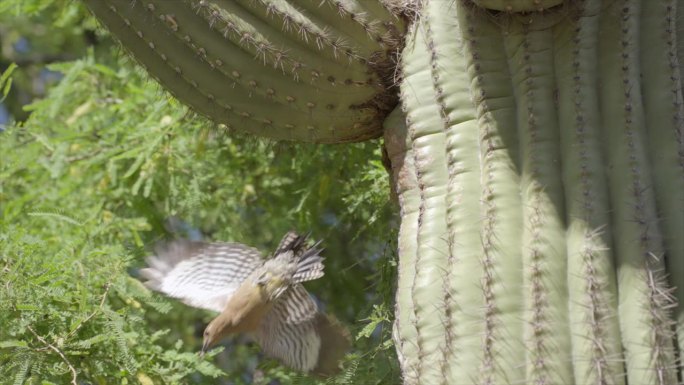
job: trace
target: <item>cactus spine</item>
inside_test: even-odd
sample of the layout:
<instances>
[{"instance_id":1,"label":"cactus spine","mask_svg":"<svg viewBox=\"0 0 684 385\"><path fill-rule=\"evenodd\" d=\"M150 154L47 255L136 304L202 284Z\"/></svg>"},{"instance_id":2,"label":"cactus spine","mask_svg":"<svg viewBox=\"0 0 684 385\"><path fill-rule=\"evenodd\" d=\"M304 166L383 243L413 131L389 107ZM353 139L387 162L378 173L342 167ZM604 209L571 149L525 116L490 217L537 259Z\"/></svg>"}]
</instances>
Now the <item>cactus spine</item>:
<instances>
[{"instance_id":1,"label":"cactus spine","mask_svg":"<svg viewBox=\"0 0 684 385\"><path fill-rule=\"evenodd\" d=\"M684 341L684 108L681 80L684 66L684 6L678 0L547 0L384 0L325 0L321 2L249 0L223 1L85 0L94 12L144 66L182 101L221 123L268 138L325 142L367 140L383 133L402 219L399 235L399 269L394 336L405 384L529 384L664 385L681 382ZM400 12L411 22L404 37L402 20Z\"/></svg>"}]
</instances>

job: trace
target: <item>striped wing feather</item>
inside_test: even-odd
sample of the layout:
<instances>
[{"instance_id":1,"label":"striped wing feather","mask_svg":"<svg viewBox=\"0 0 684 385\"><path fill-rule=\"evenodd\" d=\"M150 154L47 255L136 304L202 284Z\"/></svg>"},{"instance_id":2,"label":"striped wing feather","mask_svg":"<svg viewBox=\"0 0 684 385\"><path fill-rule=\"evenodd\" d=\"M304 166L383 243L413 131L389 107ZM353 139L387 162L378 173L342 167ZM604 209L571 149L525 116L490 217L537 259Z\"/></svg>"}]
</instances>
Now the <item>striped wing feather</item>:
<instances>
[{"instance_id":1,"label":"striped wing feather","mask_svg":"<svg viewBox=\"0 0 684 385\"><path fill-rule=\"evenodd\" d=\"M302 238L306 239L306 236L302 237L297 232L293 231L288 231L283 237L280 242L273 255L276 256L282 253L292 249L296 247L297 243L299 243L304 240Z\"/></svg>"},{"instance_id":2,"label":"striped wing feather","mask_svg":"<svg viewBox=\"0 0 684 385\"><path fill-rule=\"evenodd\" d=\"M254 248L238 243L213 243L179 240L162 245L156 249L156 255L147 258L149 267L141 270L141 275L148 280L144 284L152 289L178 299L191 306L221 312L230 298L230 297L243 281L257 268L264 263L259 251Z\"/></svg>"},{"instance_id":3,"label":"striped wing feather","mask_svg":"<svg viewBox=\"0 0 684 385\"><path fill-rule=\"evenodd\" d=\"M299 371L308 372L316 367L320 353L321 339L316 328L316 319L318 312L316 304L302 285L296 284L284 293L264 319L255 337L266 355L278 359L288 366Z\"/></svg>"}]
</instances>

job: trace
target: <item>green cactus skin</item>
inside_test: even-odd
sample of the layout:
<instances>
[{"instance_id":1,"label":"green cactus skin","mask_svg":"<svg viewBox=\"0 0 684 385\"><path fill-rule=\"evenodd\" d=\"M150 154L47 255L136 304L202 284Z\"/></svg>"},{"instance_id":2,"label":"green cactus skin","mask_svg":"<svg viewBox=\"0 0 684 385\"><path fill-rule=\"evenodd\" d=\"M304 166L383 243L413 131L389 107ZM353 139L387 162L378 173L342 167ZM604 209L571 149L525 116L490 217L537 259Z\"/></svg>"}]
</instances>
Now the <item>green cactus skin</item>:
<instances>
[{"instance_id":1,"label":"green cactus skin","mask_svg":"<svg viewBox=\"0 0 684 385\"><path fill-rule=\"evenodd\" d=\"M444 236L447 232L446 219L446 199L448 176L446 156L446 137L441 124L442 118L438 107L434 102L432 89L423 85L432 83L428 53L417 50L404 50L402 57L402 67L404 71L404 79L401 85L401 97L406 117L407 135L412 145L413 162L420 200L418 210L417 245L415 260L415 272L410 278L409 288L412 301L411 320L416 330L416 343L420 359L412 370L420 381L436 383L443 377L439 363L443 361L446 344L444 338L446 332L444 314L444 303L438 300L444 298L444 284L446 277L448 256L448 246ZM419 27L408 32L415 42L420 42L425 39L424 30ZM424 46L417 43L415 47Z\"/></svg>"},{"instance_id":2,"label":"green cactus skin","mask_svg":"<svg viewBox=\"0 0 684 385\"><path fill-rule=\"evenodd\" d=\"M553 69L553 30L543 25L537 30L535 23L529 25L514 24L504 30L504 42L516 100L518 134L521 160L520 183L522 203L522 254L524 298L524 339L526 350L525 366L527 382L543 384L573 383L570 337L567 333L558 333L557 328L568 326L568 294L566 278L567 264L565 237L565 221L564 198L560 175L560 150L558 120L554 97L555 79Z\"/></svg>"},{"instance_id":3,"label":"green cactus skin","mask_svg":"<svg viewBox=\"0 0 684 385\"><path fill-rule=\"evenodd\" d=\"M576 21L567 18L554 29L555 40L567 43L554 47L556 80L558 91L559 121L567 224L566 235L568 262L567 276L569 296L570 333L575 383L580 384L625 385L624 366L620 359L622 351L617 313L616 280L610 223L608 190L604 168L605 162L601 146L600 119L597 83L598 34L600 1L584 0L578 4L579 8Z\"/></svg>"},{"instance_id":4,"label":"green cactus skin","mask_svg":"<svg viewBox=\"0 0 684 385\"><path fill-rule=\"evenodd\" d=\"M684 8L683 3L672 0L668 1L644 2L642 6L641 19L641 54L642 72L648 81L642 82L649 159L653 175L658 211L658 216L663 224L663 234L668 276L672 284L678 305L674 310L674 318L677 322L678 347L681 352L684 347L684 270L684 237L681 232L684 227L684 194L671 194L675 191L684 192L684 101L682 95L682 83L677 54L676 13L677 8Z\"/></svg>"},{"instance_id":5,"label":"green cactus skin","mask_svg":"<svg viewBox=\"0 0 684 385\"><path fill-rule=\"evenodd\" d=\"M84 0L90 9L152 75L178 98L199 112L236 130L276 139L318 142L345 142L363 140L381 135L381 122L396 102L396 94L391 91L393 55L400 40L401 21L381 7L372 6L372 20L362 1L328 1L329 6L316 7L317 14L310 14L286 1L167 0ZM338 28L332 29L320 16L325 14L326 20L337 19Z\"/></svg>"},{"instance_id":6,"label":"green cactus skin","mask_svg":"<svg viewBox=\"0 0 684 385\"><path fill-rule=\"evenodd\" d=\"M679 240L669 243L667 234L682 233L684 212L681 195L672 196L671 186L681 182L679 127L681 87L676 81L679 69L671 37L664 33L675 7L648 5L643 11L637 1L618 2L607 6L596 0L583 0L557 14L528 16L494 16L461 1L453 8L438 1L423 1L419 19L411 27L402 56L401 100L406 126L396 110L385 124L385 138L403 218L400 233L400 262L395 339L407 384L463 383L482 384L665 384L678 382L671 308L675 303L666 279L663 255L674 255ZM661 27L648 32L661 38L643 71L658 72L662 83L640 84L637 75L646 57L639 47L638 21L650 15ZM416 287L415 282L425 277L442 277L442 287L430 281ZM445 297L441 311L428 307ZM655 126L664 115L670 124ZM643 88L643 105L640 94L627 91ZM428 243L431 252L420 247Z\"/></svg>"},{"instance_id":7,"label":"green cactus skin","mask_svg":"<svg viewBox=\"0 0 684 385\"><path fill-rule=\"evenodd\" d=\"M482 8L496 11L515 12L541 12L553 7L563 4L564 0L472 0L473 3Z\"/></svg>"},{"instance_id":8,"label":"green cactus skin","mask_svg":"<svg viewBox=\"0 0 684 385\"><path fill-rule=\"evenodd\" d=\"M600 105L603 113L603 140L609 168L608 178L611 201L611 212L618 281L618 310L628 378L628 383L647 384L672 384L677 382L672 331L672 321L668 313L674 302L665 281L663 258L664 254L661 225L668 225L659 221L656 212L652 178L647 156L645 121L640 87L639 32L641 5L639 1L614 1L604 10L599 35L599 67L601 71Z\"/></svg>"},{"instance_id":9,"label":"green cactus skin","mask_svg":"<svg viewBox=\"0 0 684 385\"><path fill-rule=\"evenodd\" d=\"M680 79L684 79L684 6L681 5L681 2L675 2L676 11L675 14L675 29L676 37L675 35L676 44L677 58L680 72L679 77Z\"/></svg>"},{"instance_id":10,"label":"green cactus skin","mask_svg":"<svg viewBox=\"0 0 684 385\"><path fill-rule=\"evenodd\" d=\"M414 156L403 113L398 107L388 117L385 121L385 140L388 157L391 163L391 176L397 197L400 204L402 222L399 230L398 243L398 250L400 255L395 313L396 320L394 324L393 335L404 378L407 384L416 383L418 379L417 371L419 356L417 343L417 330L413 321L414 314L410 309L415 307L411 289L411 285L416 272L417 239L416 235L419 227L419 212L421 200L415 167Z\"/></svg>"},{"instance_id":11,"label":"green cactus skin","mask_svg":"<svg viewBox=\"0 0 684 385\"><path fill-rule=\"evenodd\" d=\"M575 0L571 1L401 0L325 0L318 2L275 0L161 1L85 0L93 11L153 75L183 101L220 122L268 138L326 142L362 140L379 135L381 120L392 181L400 205L399 266L394 337L405 384L512 384L667 385L681 382L684 341L684 106L682 83L684 56L684 6L679 0ZM384 8L401 9L413 19L404 41L401 36L402 22ZM395 74L391 52L402 52Z\"/></svg>"},{"instance_id":12,"label":"green cactus skin","mask_svg":"<svg viewBox=\"0 0 684 385\"><path fill-rule=\"evenodd\" d=\"M470 100L469 80L466 61L462 53L463 40L459 33L456 9L452 3L432 0L424 3L422 27L425 33L425 54L428 59L433 92L438 109L443 131L446 136L446 151L448 178L446 197L446 215L448 256L443 298L444 308L445 345L440 367L446 383L460 383L465 378L477 378L484 354L463 354L467 351L480 352L481 338L485 331L484 325L475 314L465 313L469 309L484 309L484 297L471 295L472 291L480 289L480 278L485 274L480 259L483 250L478 228L472 224L472 219L480 216L479 199L481 187L479 179L477 113Z\"/></svg>"},{"instance_id":13,"label":"green cactus skin","mask_svg":"<svg viewBox=\"0 0 684 385\"><path fill-rule=\"evenodd\" d=\"M525 318L522 257L522 203L520 193L520 169L515 100L503 39L498 26L485 12L465 6L459 1L458 12L460 28L465 40L464 50L468 63L468 71L472 81L471 90L478 115L478 140L481 188L479 225L483 251L480 257L483 273L481 280L481 295L484 295L485 305L480 316L485 328L480 348L483 355L477 383L484 384L521 383L525 381L525 367L526 348L522 338ZM469 313L475 309L465 309Z\"/></svg>"}]
</instances>

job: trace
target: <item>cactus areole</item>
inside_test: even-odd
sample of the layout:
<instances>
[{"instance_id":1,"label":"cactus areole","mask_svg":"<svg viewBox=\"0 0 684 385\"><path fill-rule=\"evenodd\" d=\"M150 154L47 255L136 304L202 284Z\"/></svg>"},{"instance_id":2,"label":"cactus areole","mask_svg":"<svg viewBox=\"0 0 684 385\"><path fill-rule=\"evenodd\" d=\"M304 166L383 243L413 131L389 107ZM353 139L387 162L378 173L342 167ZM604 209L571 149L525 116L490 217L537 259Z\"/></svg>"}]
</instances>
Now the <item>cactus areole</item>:
<instances>
[{"instance_id":1,"label":"cactus areole","mask_svg":"<svg viewBox=\"0 0 684 385\"><path fill-rule=\"evenodd\" d=\"M684 3L674 0L236 0L84 0L93 12L160 84L197 111L236 130L275 139L330 143L357 141L384 136L393 185L400 204L399 265L394 338L405 384L523 384L668 385L683 382L681 361L684 338L684 108L681 77L684 70Z\"/></svg>"}]
</instances>

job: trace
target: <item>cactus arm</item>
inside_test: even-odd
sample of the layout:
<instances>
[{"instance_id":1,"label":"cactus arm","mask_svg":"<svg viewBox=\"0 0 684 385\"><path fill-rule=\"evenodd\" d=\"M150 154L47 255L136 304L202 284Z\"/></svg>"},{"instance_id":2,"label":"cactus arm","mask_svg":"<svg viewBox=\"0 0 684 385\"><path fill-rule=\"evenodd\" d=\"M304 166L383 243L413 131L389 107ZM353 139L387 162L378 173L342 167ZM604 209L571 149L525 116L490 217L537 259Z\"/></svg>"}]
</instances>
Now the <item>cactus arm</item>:
<instances>
[{"instance_id":1,"label":"cactus arm","mask_svg":"<svg viewBox=\"0 0 684 385\"><path fill-rule=\"evenodd\" d=\"M358 28L351 28L345 29L333 28L322 20L320 16L304 11L310 9L315 11L314 4L310 4L309 9L300 7L283 0L269 1L260 0L256 1L246 0L240 0L240 4L273 28L279 34L280 38L296 42L291 48L308 50L311 56L305 62L314 63L326 60L334 62L342 58L347 60L337 62L340 67L347 67L359 76L365 72L365 62L376 47L362 44L366 41L359 36L355 39L354 33ZM339 20L339 16L333 9L324 9L328 15ZM337 23L342 28L350 23ZM223 0L227 5L230 1ZM321 65L319 69L326 68Z\"/></svg>"},{"instance_id":2,"label":"cactus arm","mask_svg":"<svg viewBox=\"0 0 684 385\"><path fill-rule=\"evenodd\" d=\"M333 30L317 24L316 14L309 14L283 0L271 2L239 2L219 0L179 1L148 0L131 2L126 0L84 0L91 10L109 30L122 41L137 60L174 95L197 111L234 129L272 138L318 142L340 142L357 141L380 136L382 119L396 104L396 94L390 90L392 57L400 40L401 21L387 11L381 16L384 21L378 33L395 31L396 35L383 39L352 40L345 29ZM342 20L338 24L362 31L370 27L367 18L343 17L332 7L319 7L318 11L328 10L327 17Z\"/></svg>"},{"instance_id":3,"label":"cactus arm","mask_svg":"<svg viewBox=\"0 0 684 385\"><path fill-rule=\"evenodd\" d=\"M682 97L682 82L679 71L680 65L677 55L676 16L676 9L684 7L682 2L672 1L648 1L643 3L641 21L642 25L641 56L644 78L649 80L642 83L643 91L648 150L652 167L658 214L663 231L667 270L678 305L674 310L679 351L684 348L684 237L682 233L684 229L684 101ZM682 192L677 195L674 191Z\"/></svg>"},{"instance_id":4,"label":"cactus arm","mask_svg":"<svg viewBox=\"0 0 684 385\"><path fill-rule=\"evenodd\" d=\"M212 52L220 51L228 39L238 49L242 49L253 62L249 63L253 66L257 60L282 71L277 75L296 80L300 78L307 83L314 83L320 88L329 92L346 93L353 90L340 87L326 80L330 76L343 79L351 77L354 82L366 82L366 66L359 62L364 59L357 54L353 57L358 61L346 62L336 61L332 54L324 55L327 51L319 47L318 41L315 45L298 44L299 40L292 40L297 37L281 33L280 26L270 25L277 19L269 18L262 20L235 2L222 2L220 6L209 4L202 7L190 3L187 8L195 8L197 17L188 12L181 13L188 21L186 31L180 33L179 39L183 41L184 33L190 30L194 33L212 30L223 36L212 39L210 35L200 40L213 43ZM315 22L298 13L300 22L316 32L321 33ZM161 14L173 12L174 4L162 1L158 7ZM197 24L189 25L194 20Z\"/></svg>"},{"instance_id":5,"label":"cactus arm","mask_svg":"<svg viewBox=\"0 0 684 385\"><path fill-rule=\"evenodd\" d=\"M601 81L601 103L604 131L603 138L609 166L609 184L615 251L617 258L619 303L618 308L629 383L667 385L677 381L675 372L671 325L668 309L673 303L665 283L662 238L655 208L655 202L645 145L644 117L640 90L639 45L639 19L641 10L639 1L624 0L611 3L603 13L599 38Z\"/></svg>"},{"instance_id":6,"label":"cactus arm","mask_svg":"<svg viewBox=\"0 0 684 385\"><path fill-rule=\"evenodd\" d=\"M618 358L622 356L622 350L617 312L616 280L611 246L612 238L610 227L608 191L599 129L601 125L597 89L597 52L600 0L586 0L581 2L577 22L567 19L555 28L556 41L566 42L554 47L558 90L559 120L566 210L568 267L567 274L569 293L570 337L572 341L572 351L575 382L579 384L600 385L624 385L623 364Z\"/></svg>"},{"instance_id":7,"label":"cactus arm","mask_svg":"<svg viewBox=\"0 0 684 385\"><path fill-rule=\"evenodd\" d=\"M228 125L237 124L243 125L257 132L265 132L263 125L242 117L236 112L220 104L221 100L218 100L209 93L193 85L193 81L184 76L180 63L173 62L162 52L157 51L160 46L164 48L164 40L159 41L161 45L145 40L146 30L136 30L131 27L132 23L145 14L130 14L133 19L120 15L117 7L109 6L105 3L96 2L91 6L98 11L102 21L111 28L115 28L120 31L120 37L129 41L135 41L140 43L131 45L128 48L143 62L148 66L152 66L156 70L149 72L161 83L173 82L174 86L173 92L184 95L192 106L199 110L213 113L221 117L222 121ZM184 55L178 55L191 61L194 57L192 53L183 51ZM141 23L141 27L150 22L147 18L145 23Z\"/></svg>"},{"instance_id":8,"label":"cactus arm","mask_svg":"<svg viewBox=\"0 0 684 385\"><path fill-rule=\"evenodd\" d=\"M318 16L327 26L339 30L343 30L355 41L363 41L371 39L387 49L397 46L398 29L396 24L397 19L386 11L379 2L359 0L326 0L319 2L303 2L302 6L309 12ZM354 28L350 28L347 19L352 19L356 22ZM330 10L335 10L338 14L332 16Z\"/></svg>"},{"instance_id":9,"label":"cactus arm","mask_svg":"<svg viewBox=\"0 0 684 385\"><path fill-rule=\"evenodd\" d=\"M176 19L180 27L177 32L179 41L187 41L181 37L187 32L183 29L193 30L195 39L209 43L204 45L204 54L216 55L223 64L215 70L231 80L236 92L224 94L234 100L224 101L241 114L248 114L255 117L263 114L263 108L259 103L273 104L268 112L270 125L280 124L283 129L291 129L298 124L315 124L312 120L322 121L327 119L326 115L335 110L340 114L344 113L339 103L341 96L367 98L373 95L366 90L360 89L355 91L344 93L345 89L340 90L329 86L319 87L315 95L303 96L311 92L311 87L303 82L292 81L292 74L280 72L265 72L264 76L254 76L253 72L255 52L240 50L239 42L234 42L234 49L225 53L225 39L211 39L224 29L219 26L227 20L239 30L256 40L255 44L278 44L259 38L257 32L252 30L259 20L249 20L249 24L240 21L235 15L240 15L240 10L233 8L222 8L217 14L216 19L213 24L202 18L186 12L177 14ZM213 89L212 94L222 96L226 84L214 83L215 78L211 77L199 85L199 89ZM165 7L173 4L161 2L156 8L160 15L167 14ZM335 71L334 66L326 63L326 68ZM293 121L293 115L299 115L299 122ZM197 43L189 41L188 45L197 47ZM225 15L220 21L218 16ZM199 53L196 57L205 57ZM231 32L224 32L230 37ZM328 84L322 81L322 85Z\"/></svg>"}]
</instances>

